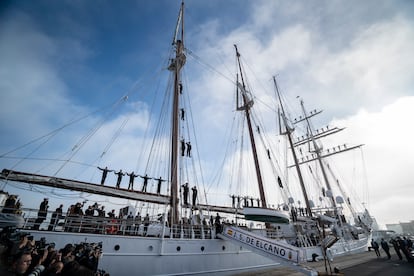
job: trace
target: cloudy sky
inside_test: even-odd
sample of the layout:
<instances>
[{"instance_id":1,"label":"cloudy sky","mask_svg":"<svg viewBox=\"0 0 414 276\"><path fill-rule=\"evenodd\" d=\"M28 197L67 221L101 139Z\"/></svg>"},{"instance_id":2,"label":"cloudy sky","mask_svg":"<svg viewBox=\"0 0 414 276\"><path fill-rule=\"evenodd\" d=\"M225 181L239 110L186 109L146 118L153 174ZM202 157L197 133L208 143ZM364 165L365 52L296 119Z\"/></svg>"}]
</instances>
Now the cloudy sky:
<instances>
[{"instance_id":1,"label":"cloudy sky","mask_svg":"<svg viewBox=\"0 0 414 276\"><path fill-rule=\"evenodd\" d=\"M205 65L190 67L186 74L191 80L192 90L198 90L196 104L206 106L206 111L200 111L200 116L210 119L201 123L202 129L208 124L213 124L216 129L223 128L220 108L228 102L225 90L233 89L229 80L234 72L234 51L233 44L237 44L244 60L254 74L252 82L257 90L272 91L271 77L277 74L279 84L287 100L297 104L296 96L300 96L310 108L324 109L320 122L348 127L340 138L354 144L364 144L363 151L367 188L362 197L372 213L380 224L412 220L414 187L413 183L414 129L411 121L414 116L414 1L338 1L276 1L228 0L186 1L186 47ZM157 69L158 64L167 58L180 1L61 1L42 0L38 1L3 1L0 5L0 124L1 131L0 150L1 155L31 140L46 134L75 119L80 114L90 114L112 104L137 87L146 87L153 76L148 73ZM134 125L123 142L117 156L108 161L111 166L133 169L135 164L127 165L122 154L128 154L133 143L132 134L143 133L142 121L152 115L137 102L129 100L122 112L98 113L94 120L102 120L102 127L109 137L126 121L125 112L134 111L134 116L127 121ZM75 128L64 137L73 142L81 130ZM10 167L11 159L2 157L0 161L1 168ZM93 123L89 116L83 126L86 130Z\"/></svg>"}]
</instances>

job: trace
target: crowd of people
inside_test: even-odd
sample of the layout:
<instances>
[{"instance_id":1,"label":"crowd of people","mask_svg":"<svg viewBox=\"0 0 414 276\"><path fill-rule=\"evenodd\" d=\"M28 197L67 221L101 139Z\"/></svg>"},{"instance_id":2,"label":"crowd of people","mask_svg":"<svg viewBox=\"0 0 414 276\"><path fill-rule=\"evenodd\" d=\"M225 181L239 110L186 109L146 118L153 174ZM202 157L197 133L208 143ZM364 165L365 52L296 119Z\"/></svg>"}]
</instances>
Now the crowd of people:
<instances>
[{"instance_id":1,"label":"crowd of people","mask_svg":"<svg viewBox=\"0 0 414 276\"><path fill-rule=\"evenodd\" d=\"M49 222L47 221L48 199L46 197L40 204L36 219L34 221L33 229L37 230L45 229L45 225L39 226L46 220L48 231L62 230L66 232L83 232L107 234L141 235L146 236L151 221L158 221L162 224L162 215L157 218L150 218L148 212L144 217L138 212L134 215L127 207L120 209L117 215L114 209L106 214L104 205L101 206L96 203L90 205L85 209L85 202L79 202L70 206L65 215L63 212L63 204L60 204L58 208L51 214ZM217 228L220 224L220 217L217 213L215 220L212 215L209 220L201 222L203 225ZM185 228L189 223L186 218L182 218L182 223ZM196 192L193 191L193 204L195 204L196 198Z\"/></svg>"},{"instance_id":2,"label":"crowd of people","mask_svg":"<svg viewBox=\"0 0 414 276\"><path fill-rule=\"evenodd\" d=\"M148 214L141 216L139 212L132 214L128 207L122 208L116 212L114 208L107 213L104 205L100 205L96 203L86 206L87 201L80 202L70 205L65 213L63 209L65 205L61 204L52 212L49 207L49 198L44 198L40 205L35 218L32 214L28 214L28 218L24 226L29 229L40 230L74 232L110 234L137 235L146 236L151 221L158 221L160 224L162 220L159 215L151 218ZM197 207L197 191L196 187L191 188L192 194L192 202L190 203L188 198L190 193L190 189L187 182L183 187L184 193L184 207L190 206ZM16 207L17 195L8 195L7 203L2 210L3 213L16 213L16 210L22 211ZM217 223L211 218L202 224L205 226L215 227ZM190 224L187 219L183 217L181 222L184 227L189 227ZM197 209L192 208L191 214Z\"/></svg>"},{"instance_id":3,"label":"crowd of people","mask_svg":"<svg viewBox=\"0 0 414 276\"><path fill-rule=\"evenodd\" d=\"M47 228L50 232L56 230L59 226L63 225L63 230L67 232L97 232L107 234L116 234L122 231L125 233L132 233L132 225L144 224L144 229L148 227L150 220L148 213L143 219L138 211L137 216L133 216L131 212L128 214L126 210L120 209L118 215L116 214L115 209L113 209L107 213L104 205L101 206L95 203L85 208L86 201L82 202L78 202L70 206L64 216L62 203L52 214ZM37 217L32 228L38 230L43 222L47 218L47 213L43 213L48 209L47 201L49 199L45 198L39 207Z\"/></svg>"},{"instance_id":4,"label":"crowd of people","mask_svg":"<svg viewBox=\"0 0 414 276\"><path fill-rule=\"evenodd\" d=\"M71 276L75 275L82 276L110 276L104 271L98 270L98 265L102 250L102 244L96 243L66 244L63 248L57 249L54 243L47 243L46 239L35 240L28 233L15 231L15 229L5 228L1 233L1 239L0 241L2 250L0 271L0 275L9 276L15 275L46 276Z\"/></svg>"},{"instance_id":5,"label":"crowd of people","mask_svg":"<svg viewBox=\"0 0 414 276\"><path fill-rule=\"evenodd\" d=\"M235 208L250 207L254 207L256 202L257 207L260 207L261 203L261 200L258 198L255 199L255 198L248 196L244 196L234 195L234 194L230 196L232 199L232 207Z\"/></svg>"},{"instance_id":6,"label":"crowd of people","mask_svg":"<svg viewBox=\"0 0 414 276\"><path fill-rule=\"evenodd\" d=\"M414 251L413 242L410 238L404 237L395 237L397 238L392 238L388 243L383 237L379 243L373 239L371 241L371 245L370 249L372 248L375 252L377 257L381 257L380 247L386 253L387 259L391 259L390 243L394 249L397 256L398 256L399 260L403 260L403 255L408 262L414 262L414 258L413 253Z\"/></svg>"}]
</instances>

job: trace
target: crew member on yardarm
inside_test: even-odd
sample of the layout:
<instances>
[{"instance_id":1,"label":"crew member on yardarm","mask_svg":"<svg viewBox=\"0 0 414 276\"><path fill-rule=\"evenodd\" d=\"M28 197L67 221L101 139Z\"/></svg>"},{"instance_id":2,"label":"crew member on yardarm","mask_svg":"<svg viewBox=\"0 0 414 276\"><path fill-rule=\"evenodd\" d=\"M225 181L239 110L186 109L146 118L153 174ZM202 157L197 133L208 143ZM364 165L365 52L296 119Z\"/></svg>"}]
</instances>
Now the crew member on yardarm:
<instances>
[{"instance_id":1,"label":"crew member on yardarm","mask_svg":"<svg viewBox=\"0 0 414 276\"><path fill-rule=\"evenodd\" d=\"M129 177L129 181L128 190L133 190L134 180L135 177L140 176L133 173L135 172L133 170L129 175L127 172L127 174Z\"/></svg>"},{"instance_id":2,"label":"crew member on yardarm","mask_svg":"<svg viewBox=\"0 0 414 276\"><path fill-rule=\"evenodd\" d=\"M104 183L106 179L108 172L113 172L113 170L109 170L108 167L103 168L97 167L98 169L104 171L102 172L101 185L104 185Z\"/></svg>"},{"instance_id":3,"label":"crew member on yardarm","mask_svg":"<svg viewBox=\"0 0 414 276\"><path fill-rule=\"evenodd\" d=\"M142 178L143 178L143 183L142 192L147 192L147 188L148 180L153 178L149 177L148 176L146 173L145 176L138 175Z\"/></svg>"},{"instance_id":4,"label":"crew member on yardarm","mask_svg":"<svg viewBox=\"0 0 414 276\"><path fill-rule=\"evenodd\" d=\"M113 172L117 175L118 175L116 186L116 188L120 188L120 184L122 180L122 176L123 176L126 174L122 172L122 170L121 168L119 172Z\"/></svg>"},{"instance_id":5,"label":"crew member on yardarm","mask_svg":"<svg viewBox=\"0 0 414 276\"><path fill-rule=\"evenodd\" d=\"M157 194L159 195L161 192L161 188L162 182L164 182L167 180L163 180L161 176L158 178L154 178L154 180L157 180Z\"/></svg>"}]
</instances>

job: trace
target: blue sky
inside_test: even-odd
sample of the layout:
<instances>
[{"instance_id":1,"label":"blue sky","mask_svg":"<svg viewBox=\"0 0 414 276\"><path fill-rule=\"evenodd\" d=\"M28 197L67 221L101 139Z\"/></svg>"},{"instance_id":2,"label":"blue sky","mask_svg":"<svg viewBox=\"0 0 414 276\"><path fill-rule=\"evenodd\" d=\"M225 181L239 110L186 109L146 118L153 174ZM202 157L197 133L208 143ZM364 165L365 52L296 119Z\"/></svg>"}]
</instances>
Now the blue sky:
<instances>
[{"instance_id":1,"label":"blue sky","mask_svg":"<svg viewBox=\"0 0 414 276\"><path fill-rule=\"evenodd\" d=\"M292 103L299 94L311 108L325 109L322 121L348 126L347 133L343 135L344 140L365 144L365 158L368 173L370 209L382 224L414 219L409 211L413 209L411 181L414 177L409 165L414 152L414 148L407 137L412 137L413 131L409 118L413 116L414 58L412 48L414 44L414 3L410 1L213 1L186 1L186 47L228 78L232 78L234 70L234 53L233 44L237 43L244 59L255 74L251 79L253 88L264 90L261 96L272 93L271 75L277 74L283 91ZM136 87L146 87L153 78L152 71L163 70L160 66L167 58L180 1L41 1L2 1L0 8L0 120L1 136L0 151L4 152L53 130L81 114L86 114L111 104ZM195 105L207 109L206 113L200 112L199 117L209 117L210 121L202 121L200 129L207 129L208 124L213 125L213 132L224 132L220 123L225 115L222 108L228 101L226 91L233 91L228 80L189 62L186 74L190 85L197 88ZM124 108L111 115L105 126L108 133L121 123L124 115L137 110L137 96L133 93ZM112 162L119 167L128 167L119 156ZM148 115L145 110L139 110L136 117L137 121ZM398 206L403 210L398 218L390 206ZM143 133L142 128L137 124L130 132ZM8 166L7 160L0 160L1 168ZM205 135L201 137L202 144L212 137ZM77 137L78 132L72 132L67 138ZM86 123L85 129L94 123L92 119ZM99 120L104 113L99 113L93 120Z\"/></svg>"}]
</instances>

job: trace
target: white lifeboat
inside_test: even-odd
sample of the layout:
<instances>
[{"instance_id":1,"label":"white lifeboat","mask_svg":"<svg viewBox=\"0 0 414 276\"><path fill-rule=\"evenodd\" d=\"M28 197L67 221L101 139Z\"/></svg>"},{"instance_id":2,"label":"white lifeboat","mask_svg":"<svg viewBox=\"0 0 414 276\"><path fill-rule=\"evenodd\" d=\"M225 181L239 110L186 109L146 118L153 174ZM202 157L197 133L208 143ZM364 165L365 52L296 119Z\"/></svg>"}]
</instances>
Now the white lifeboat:
<instances>
[{"instance_id":1,"label":"white lifeboat","mask_svg":"<svg viewBox=\"0 0 414 276\"><path fill-rule=\"evenodd\" d=\"M242 210L242 214L244 215L246 220L274 223L289 223L290 217L289 212L285 211L267 208L257 207L244 207Z\"/></svg>"}]
</instances>

